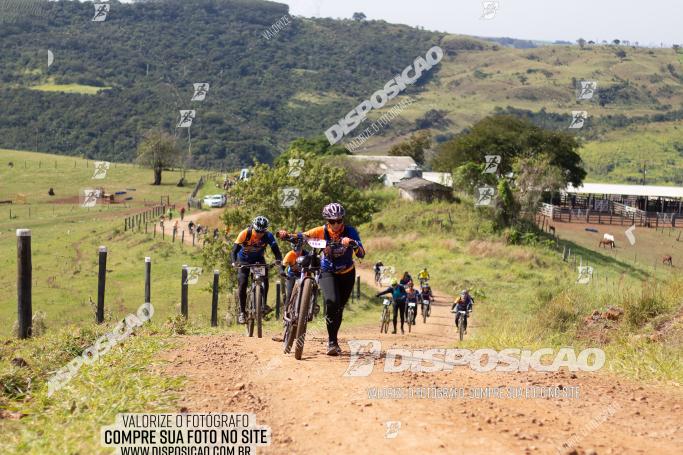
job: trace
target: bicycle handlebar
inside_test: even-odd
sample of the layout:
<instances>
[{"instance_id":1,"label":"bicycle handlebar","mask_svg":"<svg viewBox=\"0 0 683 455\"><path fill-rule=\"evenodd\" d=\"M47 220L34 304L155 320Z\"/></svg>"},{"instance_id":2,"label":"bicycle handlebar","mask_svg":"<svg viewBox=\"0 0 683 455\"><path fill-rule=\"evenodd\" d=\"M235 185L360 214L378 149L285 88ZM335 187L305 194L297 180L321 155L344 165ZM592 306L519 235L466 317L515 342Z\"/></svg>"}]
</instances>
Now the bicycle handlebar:
<instances>
[{"instance_id":1,"label":"bicycle handlebar","mask_svg":"<svg viewBox=\"0 0 683 455\"><path fill-rule=\"evenodd\" d=\"M270 269L277 265L281 265L281 261L276 260L268 264L259 263L253 264L236 264L238 263L233 264L233 266L236 270L243 269L250 269L256 267L265 267L268 269Z\"/></svg>"}]
</instances>

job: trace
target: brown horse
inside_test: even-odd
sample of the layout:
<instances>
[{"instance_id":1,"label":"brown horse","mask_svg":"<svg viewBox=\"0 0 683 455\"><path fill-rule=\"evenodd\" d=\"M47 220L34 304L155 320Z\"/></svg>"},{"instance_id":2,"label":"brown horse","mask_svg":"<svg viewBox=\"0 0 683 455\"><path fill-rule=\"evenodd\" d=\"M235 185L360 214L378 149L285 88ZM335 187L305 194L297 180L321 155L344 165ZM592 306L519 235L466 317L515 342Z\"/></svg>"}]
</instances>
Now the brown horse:
<instances>
[{"instance_id":1,"label":"brown horse","mask_svg":"<svg viewBox=\"0 0 683 455\"><path fill-rule=\"evenodd\" d=\"M599 247L605 247L609 245L611 249L612 248L615 248L616 246L614 241L613 240L601 239L599 243Z\"/></svg>"},{"instance_id":2,"label":"brown horse","mask_svg":"<svg viewBox=\"0 0 683 455\"><path fill-rule=\"evenodd\" d=\"M662 258L662 262L663 264L667 264L670 266L672 266L672 256L670 255L664 255Z\"/></svg>"}]
</instances>

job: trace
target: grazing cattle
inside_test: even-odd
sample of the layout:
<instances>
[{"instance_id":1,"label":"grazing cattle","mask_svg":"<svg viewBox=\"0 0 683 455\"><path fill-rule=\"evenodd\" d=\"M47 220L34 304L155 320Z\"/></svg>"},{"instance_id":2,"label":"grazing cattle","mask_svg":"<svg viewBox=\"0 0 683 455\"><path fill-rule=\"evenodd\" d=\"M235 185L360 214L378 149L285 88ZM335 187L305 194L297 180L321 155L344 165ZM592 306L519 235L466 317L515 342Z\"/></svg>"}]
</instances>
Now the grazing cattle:
<instances>
[{"instance_id":1,"label":"grazing cattle","mask_svg":"<svg viewBox=\"0 0 683 455\"><path fill-rule=\"evenodd\" d=\"M616 247L615 242L614 240L610 240L602 239L599 243L599 247L605 247L609 245L611 248L615 248Z\"/></svg>"},{"instance_id":2,"label":"grazing cattle","mask_svg":"<svg viewBox=\"0 0 683 455\"><path fill-rule=\"evenodd\" d=\"M662 262L663 264L667 264L670 266L672 266L672 256L670 255L664 255L662 258Z\"/></svg>"},{"instance_id":3,"label":"grazing cattle","mask_svg":"<svg viewBox=\"0 0 683 455\"><path fill-rule=\"evenodd\" d=\"M610 234L605 233L602 240L600 240L599 245L599 247L607 246L608 245L612 248L616 248L614 236Z\"/></svg>"}]
</instances>

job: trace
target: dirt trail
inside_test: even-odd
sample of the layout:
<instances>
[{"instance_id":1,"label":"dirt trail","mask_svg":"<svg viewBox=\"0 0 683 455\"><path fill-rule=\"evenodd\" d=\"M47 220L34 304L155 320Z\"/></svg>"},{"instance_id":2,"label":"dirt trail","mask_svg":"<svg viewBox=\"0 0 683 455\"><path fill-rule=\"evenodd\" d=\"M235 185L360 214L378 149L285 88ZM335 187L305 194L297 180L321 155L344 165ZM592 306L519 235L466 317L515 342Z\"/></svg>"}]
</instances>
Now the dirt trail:
<instances>
[{"instance_id":1,"label":"dirt trail","mask_svg":"<svg viewBox=\"0 0 683 455\"><path fill-rule=\"evenodd\" d=\"M437 292L433 314L425 326L420 320L410 335L379 334L379 304L377 323L367 327L341 328L340 341L344 354L340 357L329 357L324 354L326 331L320 320L313 321L312 337L307 340L302 361L283 355L280 343L271 340L271 332L261 339L233 335L186 337L181 348L166 354L168 374L187 376L188 382L180 403L191 412L255 412L259 423L272 427L274 444L257 452L266 454L373 453L401 453L508 454L575 453L620 454L627 453L678 454L683 441L683 396L679 388L647 386L602 374L559 372L478 373L467 367L457 366L451 371L413 373L409 371L394 373L384 372L384 358L377 360L371 374L363 377L348 377L344 375L350 363L348 340L379 339L383 353L389 348L417 348L454 347L457 343L448 299ZM580 386L579 398L425 398L381 399L372 397L376 388L464 388L466 395L480 387L560 387ZM394 438L387 438L388 421L401 421L400 429ZM372 283L372 270L360 269L364 282ZM573 437L577 452L560 447ZM475 324L468 336L477 337Z\"/></svg>"},{"instance_id":2,"label":"dirt trail","mask_svg":"<svg viewBox=\"0 0 683 455\"><path fill-rule=\"evenodd\" d=\"M172 236L173 232L173 227L176 221L178 221L178 230L176 236L176 241L180 241L181 237L181 233L184 229L185 233L184 240L186 244L192 245L192 235L189 230L188 225L191 220L196 224L199 220L200 224L205 220L214 218L217 213L222 213L225 208L216 208L209 211L204 211L195 209L190 214L186 213L182 221L180 220L179 209L174 211L173 217L171 220L165 219L164 224L164 231L166 236ZM200 245L200 239L195 238L196 245ZM209 235L213 235L213 227L211 225ZM156 220L157 226L159 225L159 220ZM206 223L201 225L206 228ZM201 240L205 237L202 235ZM221 228L218 229L222 232Z\"/></svg>"}]
</instances>

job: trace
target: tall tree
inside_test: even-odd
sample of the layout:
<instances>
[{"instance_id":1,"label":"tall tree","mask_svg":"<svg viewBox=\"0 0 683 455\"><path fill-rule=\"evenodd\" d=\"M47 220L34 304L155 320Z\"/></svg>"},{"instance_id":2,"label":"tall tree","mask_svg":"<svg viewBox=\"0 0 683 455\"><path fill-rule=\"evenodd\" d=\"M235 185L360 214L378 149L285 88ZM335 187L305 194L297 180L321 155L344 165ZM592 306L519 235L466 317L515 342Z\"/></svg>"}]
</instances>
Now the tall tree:
<instances>
[{"instance_id":1,"label":"tall tree","mask_svg":"<svg viewBox=\"0 0 683 455\"><path fill-rule=\"evenodd\" d=\"M563 131L553 131L540 128L529 121L506 115L495 115L484 118L467 130L441 146L432 161L433 167L437 170L452 172L457 168L470 162L484 163L486 155L500 155L502 160L498 168L499 175L512 172L514 163L517 158L544 156L548 158L549 164L561 169L565 183L580 185L586 175L581 158L577 151L581 146L575 137Z\"/></svg>"},{"instance_id":2,"label":"tall tree","mask_svg":"<svg viewBox=\"0 0 683 455\"><path fill-rule=\"evenodd\" d=\"M338 202L344 205L347 213L347 221L351 224L359 224L369 221L375 209L373 201L361 193L356 187L349 185L345 169L331 165L329 160L317 158L312 154L301 154L296 157L304 160L304 166L297 177L292 177L286 164L274 167L260 164L253 167L249 180L240 182L231 190L231 197L240 202L237 208L227 208L223 216L224 224L230 228L236 229L245 226L256 214L262 214L268 217L272 224L278 228L295 229L308 229L322 222L321 209L330 202ZM283 207L283 192L287 188L298 188L296 204L290 207Z\"/></svg>"},{"instance_id":3,"label":"tall tree","mask_svg":"<svg viewBox=\"0 0 683 455\"><path fill-rule=\"evenodd\" d=\"M354 12L352 18L356 21L364 21L367 17L364 13L360 12Z\"/></svg>"},{"instance_id":4,"label":"tall tree","mask_svg":"<svg viewBox=\"0 0 683 455\"><path fill-rule=\"evenodd\" d=\"M184 154L183 150L177 145L174 137L166 132L159 130L149 130L145 135L138 148L136 161L141 165L152 168L154 173L154 181L153 185L160 185L162 178L162 171L167 168L181 164Z\"/></svg>"}]
</instances>

